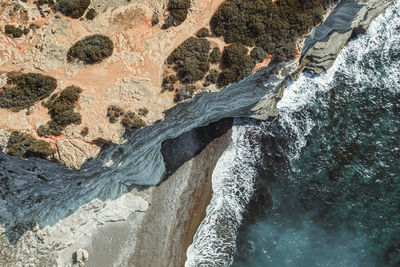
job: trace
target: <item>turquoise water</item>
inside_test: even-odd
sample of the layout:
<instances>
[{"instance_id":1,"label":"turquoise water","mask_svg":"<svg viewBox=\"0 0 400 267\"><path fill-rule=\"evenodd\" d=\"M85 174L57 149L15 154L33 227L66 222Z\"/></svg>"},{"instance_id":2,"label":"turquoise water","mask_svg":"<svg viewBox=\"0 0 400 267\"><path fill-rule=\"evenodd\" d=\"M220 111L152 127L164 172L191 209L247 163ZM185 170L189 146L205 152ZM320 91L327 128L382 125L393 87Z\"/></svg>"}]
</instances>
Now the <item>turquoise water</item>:
<instances>
[{"instance_id":1,"label":"turquoise water","mask_svg":"<svg viewBox=\"0 0 400 267\"><path fill-rule=\"evenodd\" d=\"M367 34L351 42L345 49L329 72L319 77L303 77L289 86L280 105L278 118L259 124L263 134L259 143L263 156L258 171L255 198L250 203L237 237L237 247L233 266L400 266L400 255L393 252L395 248L400 248L400 33L400 5L399 1L374 21Z\"/></svg>"}]
</instances>

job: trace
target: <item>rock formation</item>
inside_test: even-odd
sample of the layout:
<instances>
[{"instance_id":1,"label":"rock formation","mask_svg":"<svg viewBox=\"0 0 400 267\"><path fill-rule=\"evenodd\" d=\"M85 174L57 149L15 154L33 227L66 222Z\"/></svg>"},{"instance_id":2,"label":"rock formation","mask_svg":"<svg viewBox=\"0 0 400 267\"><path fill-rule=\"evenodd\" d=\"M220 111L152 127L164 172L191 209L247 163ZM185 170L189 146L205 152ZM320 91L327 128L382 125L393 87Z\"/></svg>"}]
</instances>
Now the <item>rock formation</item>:
<instances>
[{"instance_id":1,"label":"rock formation","mask_svg":"<svg viewBox=\"0 0 400 267\"><path fill-rule=\"evenodd\" d=\"M1 176L0 205L0 248L9 265L18 266L24 264L52 266L48 257L67 250L80 239L96 230L101 223L125 220L132 214L139 218L148 207L149 195L136 185L154 185L160 182L165 173L165 165L160 149L163 142L196 128L227 117L246 116L263 119L276 114L275 106L289 80L305 68L317 72L327 69L341 49L352 36L353 29L366 29L370 21L390 4L393 0L343 1L324 23L306 38L301 59L260 69L253 75L220 91L199 93L194 98L173 107L173 95L161 94L158 88L161 77L161 66L165 57L171 52L175 44L180 43L206 25L210 13L218 7L219 1L197 1L198 5L191 9L188 19L181 25L163 32L151 28L152 7L161 15L163 10L161 1L150 1L151 5L146 5L139 1L128 4L124 1L92 0L92 7L100 6L101 10L94 20L86 21L67 19L58 20L55 15L41 17L37 23L46 25L33 34L15 40L0 34L1 60L0 70L4 72L25 68L30 71L45 72L56 77L61 85L60 90L72 84L79 86L84 90L79 101L79 109L84 112L81 125L68 127L63 135L54 139L51 143L62 149L58 153L60 159L73 166L72 160L79 165L87 158L88 153L98 157L82 165L81 171L73 171L53 162L39 159L21 159L0 153ZM105 33L115 31L112 37L117 51L109 58L94 66L66 65L66 58L61 57L73 43L101 25ZM117 103L124 108L135 111L144 106L150 110L146 121L151 125L126 135L126 143L120 145L108 144L100 153L93 140L99 139L114 143L124 143L122 127L118 124L110 124L106 115L108 104ZM25 111L16 113L0 109L0 137L1 142L7 139L11 121L13 130L22 130L35 134L35 129L49 120L46 109L36 104L34 109L28 116ZM132 28L121 28L121 21L133 20ZM9 22L7 5L1 7L3 18ZM30 3L21 5L32 12L39 12ZM88 127L88 135L84 138L80 134L83 127ZM148 20L145 28L138 28L133 26ZM37 223L41 229L35 232L30 230ZM29 16L20 13L19 17L29 21ZM68 34L72 36L67 43L62 37ZM42 44L56 44L52 49ZM322 60L316 60L320 55L328 55ZM74 247L70 252L69 256L80 247ZM142 44L136 41L141 38L145 40Z\"/></svg>"}]
</instances>

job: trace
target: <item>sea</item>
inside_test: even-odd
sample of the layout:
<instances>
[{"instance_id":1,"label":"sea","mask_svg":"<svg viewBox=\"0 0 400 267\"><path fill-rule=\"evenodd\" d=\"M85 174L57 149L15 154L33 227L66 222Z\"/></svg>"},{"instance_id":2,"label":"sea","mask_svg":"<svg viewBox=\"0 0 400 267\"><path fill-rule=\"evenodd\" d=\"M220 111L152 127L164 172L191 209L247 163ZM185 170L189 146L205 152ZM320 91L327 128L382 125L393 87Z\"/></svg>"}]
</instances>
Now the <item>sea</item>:
<instances>
[{"instance_id":1,"label":"sea","mask_svg":"<svg viewBox=\"0 0 400 267\"><path fill-rule=\"evenodd\" d=\"M334 64L327 72L320 75L303 74L286 88L282 99L278 104L278 116L264 121L236 118L234 124L231 144L218 161L212 177L214 195L207 209L207 216L201 224L187 253L186 266L285 267L336 266L400 266L400 1L397 1L373 21L365 35L361 35L350 41L341 52Z\"/></svg>"}]
</instances>

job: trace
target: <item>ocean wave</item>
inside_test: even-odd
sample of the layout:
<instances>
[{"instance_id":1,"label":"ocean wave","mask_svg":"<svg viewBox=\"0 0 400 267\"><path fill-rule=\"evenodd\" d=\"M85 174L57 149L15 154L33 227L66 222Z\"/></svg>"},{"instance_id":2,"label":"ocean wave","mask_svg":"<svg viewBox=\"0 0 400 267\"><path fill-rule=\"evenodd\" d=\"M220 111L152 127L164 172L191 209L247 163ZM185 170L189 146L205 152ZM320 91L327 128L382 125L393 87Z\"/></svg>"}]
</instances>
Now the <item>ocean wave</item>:
<instances>
[{"instance_id":1,"label":"ocean wave","mask_svg":"<svg viewBox=\"0 0 400 267\"><path fill-rule=\"evenodd\" d=\"M254 186L257 175L257 166L262 156L261 146L257 140L263 135L270 133L271 122L255 123L253 121L236 119L232 134L232 140L231 144L219 160L214 171L212 180L214 195L208 208L206 217L201 224L187 253L187 260L185 266L231 266L236 248L236 237L246 206L249 202L254 192ZM334 64L326 73L318 76L303 74L295 82L291 82L285 90L282 100L277 105L280 128L285 132L292 135L291 139L290 148L287 152L290 160L298 157L301 150L306 144L308 135L316 125L307 112L314 112L311 107L319 101L319 95L331 89L337 78L335 74L339 72L349 79L355 79L363 82L368 81L371 85L384 83L386 87L400 90L400 74L398 66L383 66L378 72L372 62L365 58L374 55L374 50L378 51L382 49L388 50L398 48L400 18L399 14L400 6L400 0L394 4L372 22L366 35L361 36L351 42L342 50ZM393 57L393 54L387 53L382 57ZM366 68L365 64L372 64Z\"/></svg>"}]
</instances>

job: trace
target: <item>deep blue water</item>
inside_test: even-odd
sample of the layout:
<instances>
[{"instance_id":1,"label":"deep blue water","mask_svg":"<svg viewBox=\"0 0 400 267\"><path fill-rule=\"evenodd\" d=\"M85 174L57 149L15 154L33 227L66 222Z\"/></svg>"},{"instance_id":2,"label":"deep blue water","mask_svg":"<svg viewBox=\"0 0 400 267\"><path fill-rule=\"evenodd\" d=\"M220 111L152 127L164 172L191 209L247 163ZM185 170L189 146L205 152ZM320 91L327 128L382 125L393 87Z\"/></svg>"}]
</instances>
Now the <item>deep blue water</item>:
<instances>
[{"instance_id":1,"label":"deep blue water","mask_svg":"<svg viewBox=\"0 0 400 267\"><path fill-rule=\"evenodd\" d=\"M256 180L255 198L250 203L237 237L237 247L233 266L400 266L400 251L396 254L395 249L400 247L400 13L400 3L398 1L372 23L368 33L349 43L328 73L315 77L303 75L289 86L279 107L279 117L259 124L260 139L256 141L263 153L257 167L259 175Z\"/></svg>"}]
</instances>

